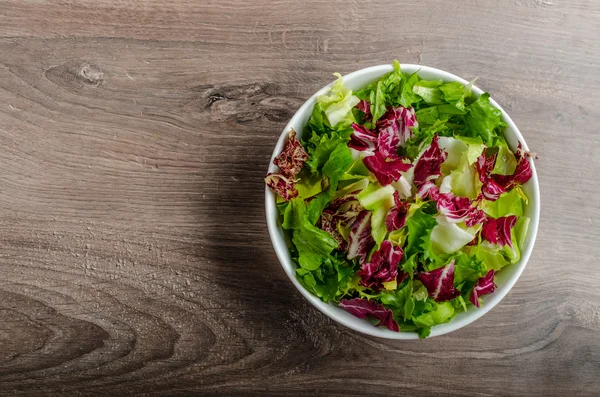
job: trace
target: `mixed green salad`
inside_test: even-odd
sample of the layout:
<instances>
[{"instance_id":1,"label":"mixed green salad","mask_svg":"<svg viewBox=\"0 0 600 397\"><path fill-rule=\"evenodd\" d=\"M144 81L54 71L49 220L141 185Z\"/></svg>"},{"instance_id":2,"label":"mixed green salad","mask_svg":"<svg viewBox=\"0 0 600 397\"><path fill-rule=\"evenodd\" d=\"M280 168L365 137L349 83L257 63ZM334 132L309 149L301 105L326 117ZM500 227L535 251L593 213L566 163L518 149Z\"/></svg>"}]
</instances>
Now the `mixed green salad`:
<instances>
[{"instance_id":1,"label":"mixed green salad","mask_svg":"<svg viewBox=\"0 0 600 397\"><path fill-rule=\"evenodd\" d=\"M423 338L429 335L431 326L450 321L457 313L482 304L482 296L494 292L496 271L519 260L530 219L523 213L528 200L520 185L531 179L530 154L519 146L515 153L510 149L503 135L505 127L500 110L491 105L488 92L475 98L468 84L421 79L417 73L405 74L396 60L393 71L355 93L346 87L340 75L328 94L319 96L300 140L292 129L284 149L274 160L280 171L266 175L266 183L276 194L282 226L287 232L292 259L297 265L297 277L304 287L325 302L331 301L357 317L373 319L376 325L395 331L415 331Z\"/></svg>"}]
</instances>

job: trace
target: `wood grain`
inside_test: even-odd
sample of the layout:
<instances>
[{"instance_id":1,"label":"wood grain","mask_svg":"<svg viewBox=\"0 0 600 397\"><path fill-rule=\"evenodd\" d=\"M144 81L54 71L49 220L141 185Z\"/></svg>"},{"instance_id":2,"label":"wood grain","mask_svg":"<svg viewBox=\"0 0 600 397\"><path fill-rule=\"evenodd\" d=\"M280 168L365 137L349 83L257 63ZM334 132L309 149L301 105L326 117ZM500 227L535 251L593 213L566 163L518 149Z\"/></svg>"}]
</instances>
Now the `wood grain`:
<instances>
[{"instance_id":1,"label":"wood grain","mask_svg":"<svg viewBox=\"0 0 600 397\"><path fill-rule=\"evenodd\" d=\"M364 395L461 396L600 395L600 251L599 158L600 136L600 3L592 0L434 1L403 2L320 0L302 1L82 0L0 1L0 396L136 395L153 396L223 395L263 396ZM499 306L477 322L453 334L419 342L403 343L366 337L339 326L312 308L290 285L272 250L264 221L262 180L275 142L288 119L308 96L330 81L335 70L344 73L390 60L434 66L477 81L508 111L536 153L542 194L542 216L536 249L521 279Z\"/></svg>"}]
</instances>

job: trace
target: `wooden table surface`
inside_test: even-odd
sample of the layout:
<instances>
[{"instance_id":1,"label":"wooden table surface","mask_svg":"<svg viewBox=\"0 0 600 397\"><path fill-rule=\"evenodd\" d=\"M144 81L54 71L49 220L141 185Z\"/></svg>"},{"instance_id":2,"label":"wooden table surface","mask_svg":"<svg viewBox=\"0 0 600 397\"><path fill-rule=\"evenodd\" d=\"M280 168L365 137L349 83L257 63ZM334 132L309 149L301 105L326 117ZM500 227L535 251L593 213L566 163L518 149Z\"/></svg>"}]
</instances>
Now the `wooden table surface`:
<instances>
[{"instance_id":1,"label":"wooden table surface","mask_svg":"<svg viewBox=\"0 0 600 397\"><path fill-rule=\"evenodd\" d=\"M1 0L0 6L0 396L185 396L189 395L296 396L383 396L600 395L600 176L600 106L600 2L593 0L426 1L162 0ZM307 303L290 283L275 257L265 226L263 178L274 145L288 119L308 96L333 79L333 71L345 73L392 60L439 67L469 79L479 76L478 85L492 94L519 126L531 149L538 153L537 167L542 195L541 221L535 250L522 277L501 304L477 322L452 334L421 341L388 341L361 335L334 323Z\"/></svg>"}]
</instances>

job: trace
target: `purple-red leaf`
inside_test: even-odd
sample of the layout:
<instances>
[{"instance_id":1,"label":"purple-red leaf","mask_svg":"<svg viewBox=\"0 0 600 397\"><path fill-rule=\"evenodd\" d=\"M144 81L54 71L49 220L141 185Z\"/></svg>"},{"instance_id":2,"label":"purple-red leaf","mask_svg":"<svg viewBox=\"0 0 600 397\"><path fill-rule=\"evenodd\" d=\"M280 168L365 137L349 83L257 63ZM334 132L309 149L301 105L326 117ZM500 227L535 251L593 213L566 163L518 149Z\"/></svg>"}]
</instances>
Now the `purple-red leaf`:
<instances>
[{"instance_id":1,"label":"purple-red leaf","mask_svg":"<svg viewBox=\"0 0 600 397\"><path fill-rule=\"evenodd\" d=\"M346 241L337 229L337 225L340 220L335 216L333 211L326 209L322 213L317 225L321 229L331 234L334 239L338 242L338 249L342 251L346 251L348 247L348 243Z\"/></svg>"},{"instance_id":2,"label":"purple-red leaf","mask_svg":"<svg viewBox=\"0 0 600 397\"><path fill-rule=\"evenodd\" d=\"M375 244L371 232L371 212L366 210L360 212L353 223L349 235L349 244L347 258L351 260L359 257L359 263L362 264L366 261L367 256Z\"/></svg>"},{"instance_id":3,"label":"purple-red leaf","mask_svg":"<svg viewBox=\"0 0 600 397\"><path fill-rule=\"evenodd\" d=\"M482 154L481 154L476 163L476 167L479 177L481 183L482 181L482 194L485 199L492 201L497 200L501 194L505 192L505 189L491 178L491 173L494 167L496 159L496 155L487 158L485 148Z\"/></svg>"},{"instance_id":4,"label":"purple-red leaf","mask_svg":"<svg viewBox=\"0 0 600 397\"><path fill-rule=\"evenodd\" d=\"M298 192L294 185L295 181L291 178L286 177L281 174L277 173L269 173L265 178L266 185L280 196L286 201L288 201L298 196Z\"/></svg>"},{"instance_id":5,"label":"purple-red leaf","mask_svg":"<svg viewBox=\"0 0 600 397\"><path fill-rule=\"evenodd\" d=\"M476 165L480 180L483 184L482 189L482 196L488 200L493 201L498 199L502 193L509 191L517 185L526 183L532 176L532 172L529 158L531 154L523 149L519 141L517 151L515 155L518 162L515 170L512 175L507 175L491 174L495 164L496 159L496 155L490 157L486 157L485 152L478 158Z\"/></svg>"},{"instance_id":6,"label":"purple-red leaf","mask_svg":"<svg viewBox=\"0 0 600 397\"><path fill-rule=\"evenodd\" d=\"M495 218L488 217L481 230L481 234L484 239L494 244L507 245L512 249L512 245L511 230L514 226L517 220L516 216L513 215L505 217Z\"/></svg>"},{"instance_id":7,"label":"purple-red leaf","mask_svg":"<svg viewBox=\"0 0 600 397\"><path fill-rule=\"evenodd\" d=\"M282 152L274 159L273 163L281 169L281 174L287 177L292 177L298 174L308 158L308 155L301 144L296 137L295 131L293 129L289 131L288 141Z\"/></svg>"},{"instance_id":8,"label":"purple-red leaf","mask_svg":"<svg viewBox=\"0 0 600 397\"><path fill-rule=\"evenodd\" d=\"M296 137L295 131L291 129L288 136L288 141L282 151L272 162L282 170L278 173L269 173L265 178L266 185L280 196L286 201L288 201L298 196L298 192L294 185L295 183L294 177L299 173L308 157L304 149Z\"/></svg>"},{"instance_id":9,"label":"purple-red leaf","mask_svg":"<svg viewBox=\"0 0 600 397\"><path fill-rule=\"evenodd\" d=\"M418 124L415 112L413 108L405 108L401 106L397 108L389 108L383 116L377 121L376 125L380 135L383 134L390 137L394 137L393 139L395 143L394 153L399 146L404 147L407 141L413 138L414 135L410 127L417 127Z\"/></svg>"},{"instance_id":10,"label":"purple-red leaf","mask_svg":"<svg viewBox=\"0 0 600 397\"><path fill-rule=\"evenodd\" d=\"M393 331L397 332L399 331L399 327L396 321L394 320L392 311L386 308L382 305L376 302L365 299L357 298L352 299L345 299L341 300L338 306L359 318L363 318L371 317L380 321L376 326L384 326Z\"/></svg>"},{"instance_id":11,"label":"purple-red leaf","mask_svg":"<svg viewBox=\"0 0 600 397\"><path fill-rule=\"evenodd\" d=\"M536 153L523 149L521 144L520 142L518 143L517 152L518 158L523 157L530 157L534 159L536 159L538 158Z\"/></svg>"},{"instance_id":12,"label":"purple-red leaf","mask_svg":"<svg viewBox=\"0 0 600 397\"><path fill-rule=\"evenodd\" d=\"M469 198L455 196L451 193L440 194L440 193L437 200L437 208L440 213L446 216L449 222L456 223L465 222L468 227L471 227L475 225L486 221L486 215L482 210L477 208Z\"/></svg>"},{"instance_id":13,"label":"purple-red leaf","mask_svg":"<svg viewBox=\"0 0 600 397\"><path fill-rule=\"evenodd\" d=\"M373 254L370 262L363 264L357 274L361 279L360 284L377 291L383 287L382 283L396 280L398 273L397 267L403 255L403 250L399 247L393 245L388 239L382 242L380 249Z\"/></svg>"},{"instance_id":14,"label":"purple-red leaf","mask_svg":"<svg viewBox=\"0 0 600 397\"><path fill-rule=\"evenodd\" d=\"M357 194L361 191L359 190L352 192L347 194L335 200L328 206L328 210L335 212L335 218L345 226L351 225L359 214L360 212L364 210L357 197Z\"/></svg>"},{"instance_id":15,"label":"purple-red leaf","mask_svg":"<svg viewBox=\"0 0 600 397\"><path fill-rule=\"evenodd\" d=\"M438 142L439 138L436 133L433 138L430 146L419 159L415 167L414 176L414 184L419 189L428 182L431 182L441 176L441 165L446 159L448 155L444 150L440 148Z\"/></svg>"},{"instance_id":16,"label":"purple-red leaf","mask_svg":"<svg viewBox=\"0 0 600 397\"><path fill-rule=\"evenodd\" d=\"M336 199L329 204L328 209L333 210L331 211L336 211L345 204L349 202L356 201L358 200L357 196L360 191L361 190L358 190L351 192L344 195Z\"/></svg>"},{"instance_id":17,"label":"purple-red leaf","mask_svg":"<svg viewBox=\"0 0 600 397\"><path fill-rule=\"evenodd\" d=\"M530 164L529 157L522 148L520 141L515 156L518 162L515 170L512 175L492 175L492 177L496 183L503 187L507 192L517 185L526 183L532 176L532 172Z\"/></svg>"},{"instance_id":18,"label":"purple-red leaf","mask_svg":"<svg viewBox=\"0 0 600 397\"><path fill-rule=\"evenodd\" d=\"M405 163L402 157L396 156L392 159L388 159L380 152L376 151L374 155L363 158L363 163L376 177L379 183L383 186L389 185L391 183L399 180L401 176L401 172L406 172L413 166L409 163Z\"/></svg>"},{"instance_id":19,"label":"purple-red leaf","mask_svg":"<svg viewBox=\"0 0 600 397\"><path fill-rule=\"evenodd\" d=\"M397 152L400 140L397 134L389 129L384 129L379 132L377 144L378 150L384 157L393 159L399 156Z\"/></svg>"},{"instance_id":20,"label":"purple-red leaf","mask_svg":"<svg viewBox=\"0 0 600 397\"><path fill-rule=\"evenodd\" d=\"M455 263L454 258L450 263L443 267L427 272L423 272L418 275L419 279L426 288L430 297L434 299L437 302L441 302L451 300L460 295L460 291L454 288L454 277Z\"/></svg>"},{"instance_id":21,"label":"purple-red leaf","mask_svg":"<svg viewBox=\"0 0 600 397\"><path fill-rule=\"evenodd\" d=\"M490 178L483 184L482 189L482 193L484 197L488 200L493 201L497 200L500 196L505 190L502 186L492 179Z\"/></svg>"},{"instance_id":22,"label":"purple-red leaf","mask_svg":"<svg viewBox=\"0 0 600 397\"><path fill-rule=\"evenodd\" d=\"M439 196L439 189L435 184L435 183L431 181L427 181L419 187L418 192L417 190L417 195L419 198L424 200L428 198L432 200L438 200Z\"/></svg>"},{"instance_id":23,"label":"purple-red leaf","mask_svg":"<svg viewBox=\"0 0 600 397\"><path fill-rule=\"evenodd\" d=\"M371 151L375 150L377 141L378 141L378 136L373 132L361 125L354 123L353 122L352 127L354 131L350 137L350 141L348 143L349 147L359 151Z\"/></svg>"},{"instance_id":24,"label":"purple-red leaf","mask_svg":"<svg viewBox=\"0 0 600 397\"><path fill-rule=\"evenodd\" d=\"M389 232L402 228L405 224L408 211L410 203L402 201L399 196L399 192L397 190L394 194L394 198L395 206L391 208L388 212L386 216L386 227Z\"/></svg>"},{"instance_id":25,"label":"purple-red leaf","mask_svg":"<svg viewBox=\"0 0 600 397\"><path fill-rule=\"evenodd\" d=\"M361 100L356 106L357 109L361 111L365 114L364 119L367 120L371 119L370 104L369 102L365 100Z\"/></svg>"},{"instance_id":26,"label":"purple-red leaf","mask_svg":"<svg viewBox=\"0 0 600 397\"><path fill-rule=\"evenodd\" d=\"M480 307L479 301L479 297L494 292L496 286L494 283L494 270L492 269L484 276L478 279L477 283L473 288L470 298L471 303L477 307Z\"/></svg>"}]
</instances>

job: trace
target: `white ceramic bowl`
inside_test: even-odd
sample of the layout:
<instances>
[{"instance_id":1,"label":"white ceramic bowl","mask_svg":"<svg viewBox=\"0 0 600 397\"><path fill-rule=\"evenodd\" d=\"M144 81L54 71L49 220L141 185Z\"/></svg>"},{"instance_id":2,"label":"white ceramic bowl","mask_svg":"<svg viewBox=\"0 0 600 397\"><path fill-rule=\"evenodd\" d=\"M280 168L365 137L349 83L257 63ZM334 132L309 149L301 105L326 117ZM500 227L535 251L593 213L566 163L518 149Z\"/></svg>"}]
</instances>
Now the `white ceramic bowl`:
<instances>
[{"instance_id":1,"label":"white ceramic bowl","mask_svg":"<svg viewBox=\"0 0 600 397\"><path fill-rule=\"evenodd\" d=\"M446 334L468 325L488 312L502 300L514 285L523 271L531 254L538 229L540 206L538 179L533 161L530 162L534 176L522 187L530 200L525 213L531 220L528 235L523 246L520 261L504 268L497 274L495 281L498 287L494 293L485 296L481 309L471 306L469 310L456 315L450 322L432 327L430 337ZM366 319L360 319L330 303L325 303L305 289L296 279L295 270L277 213L275 193L265 188L266 214L269 233L277 256L283 268L296 288L320 311L334 320L354 330L370 335L392 339L419 339L415 332L394 332L382 327L376 327ZM304 103L291 119L282 132L273 152L268 172L275 172L278 168L271 162L283 149L288 132L292 127L300 137L309 119L317 96L327 93L333 82L317 92ZM393 70L392 65L380 65L353 72L343 77L345 84L355 92ZM402 71L409 73L417 72L422 79L440 79L446 82L457 81L466 85L467 81L450 73L430 67L410 64L401 64ZM492 98L491 103L502 111L503 119L508 126L505 131L506 140L512 149L516 149L519 140L528 151L526 143L514 122ZM483 91L473 85L473 92L479 96Z\"/></svg>"}]
</instances>

